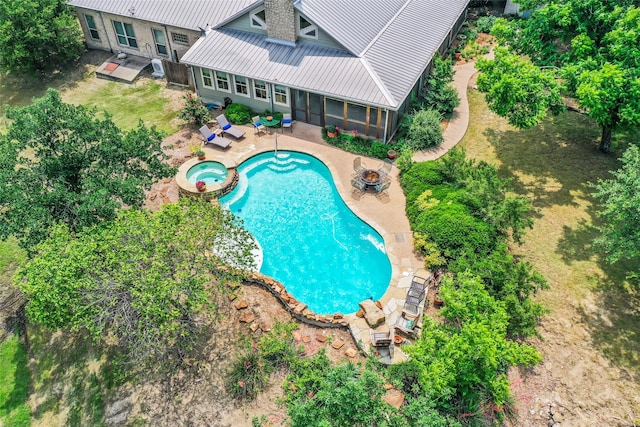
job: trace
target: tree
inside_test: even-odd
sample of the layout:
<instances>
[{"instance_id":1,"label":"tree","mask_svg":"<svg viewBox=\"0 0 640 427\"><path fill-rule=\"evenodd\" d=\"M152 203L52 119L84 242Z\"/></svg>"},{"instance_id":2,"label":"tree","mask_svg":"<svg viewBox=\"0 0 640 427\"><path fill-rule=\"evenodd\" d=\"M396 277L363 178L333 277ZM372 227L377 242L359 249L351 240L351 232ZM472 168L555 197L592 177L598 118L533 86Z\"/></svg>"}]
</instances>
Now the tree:
<instances>
[{"instance_id":1,"label":"tree","mask_svg":"<svg viewBox=\"0 0 640 427\"><path fill-rule=\"evenodd\" d=\"M511 125L525 129L536 125L545 117L548 110L552 111L556 114L563 110L563 103L560 93L560 86L555 80L551 70L542 70L530 63L520 60L518 56L511 54L506 49L496 49L494 60L480 59L477 63L477 67L481 72L477 80L478 89L486 94L486 100L490 109L499 115L507 118Z\"/></svg>"},{"instance_id":2,"label":"tree","mask_svg":"<svg viewBox=\"0 0 640 427\"><path fill-rule=\"evenodd\" d=\"M458 274L455 279L445 278L440 288L440 294L445 303L441 313L445 323L438 323L426 315L423 321L423 333L415 343L404 348L418 367L418 379L421 390L429 390L448 404L442 406L459 404L463 412L481 412L483 403L490 403L501 412L510 399L507 369L514 365L531 366L542 360L535 347L525 344L520 344L506 339L508 316L504 304L490 296L480 279L469 274Z\"/></svg>"},{"instance_id":3,"label":"tree","mask_svg":"<svg viewBox=\"0 0 640 427\"><path fill-rule=\"evenodd\" d=\"M12 121L6 134L0 136L0 237L17 236L22 246L28 248L44 239L50 227L57 222L65 223L73 232L115 217L117 209L124 205L131 207L140 207L144 201L146 189L159 179L173 175L176 171L164 161L168 158L161 150L162 133L154 127L147 128L141 121L136 129L125 132L116 127L108 115L103 121L96 116L96 110L63 103L58 92L51 88L42 99L36 99L32 105L19 108L6 107L6 115Z\"/></svg>"},{"instance_id":4,"label":"tree","mask_svg":"<svg viewBox=\"0 0 640 427\"><path fill-rule=\"evenodd\" d=\"M82 35L76 16L66 0L3 0L0 4L0 68L18 71L47 70L76 59L83 50Z\"/></svg>"},{"instance_id":5,"label":"tree","mask_svg":"<svg viewBox=\"0 0 640 427\"><path fill-rule=\"evenodd\" d=\"M105 223L74 233L65 225L56 226L48 239L37 246L37 254L16 276L16 283L28 297L27 316L51 329L64 328L87 331L98 342L115 343L123 357L122 363L129 366L153 368L179 362L196 344L206 322L213 319L218 299L224 294L227 280L242 278L243 271L252 266L255 243L249 233L243 229L231 213L218 205L186 198L177 204L166 205L157 213L129 210L121 211L115 221Z\"/></svg>"},{"instance_id":6,"label":"tree","mask_svg":"<svg viewBox=\"0 0 640 427\"><path fill-rule=\"evenodd\" d=\"M579 103L602 128L600 151L609 152L613 133L619 130L640 125L640 65L639 61L640 43L640 0L552 0L544 2L534 0L525 2L525 7L537 7L529 20L507 22L501 19L492 30L502 44L508 45L511 50L519 54L527 55L536 66L553 68L559 81L539 81L537 72L521 73L528 66L515 64L510 67L502 67L501 74L495 73L485 78L478 88L488 94L501 93L501 97L491 96L490 108L497 113L509 118L510 122L519 127L528 127L539 123L544 117L548 109L555 113L554 106L546 103L545 97L531 96L528 109L512 111L509 107L512 100L507 91L501 89L505 81L516 82L518 86L535 87L536 82L542 83L541 93L556 92L560 80L568 93L576 97ZM500 68L506 57L496 55L496 67ZM492 71L491 61L484 61L483 68ZM514 114L524 116L517 119L511 119Z\"/></svg>"},{"instance_id":7,"label":"tree","mask_svg":"<svg viewBox=\"0 0 640 427\"><path fill-rule=\"evenodd\" d=\"M601 200L601 207L598 213L599 216L605 218L606 223L600 227L601 236L596 240L596 244L603 248L607 254L607 260L613 263L621 259L637 259L640 255L640 190L640 149L635 144L626 150L622 158L623 167L613 173L613 179L601 180L594 186L597 191L594 195Z\"/></svg>"}]
</instances>

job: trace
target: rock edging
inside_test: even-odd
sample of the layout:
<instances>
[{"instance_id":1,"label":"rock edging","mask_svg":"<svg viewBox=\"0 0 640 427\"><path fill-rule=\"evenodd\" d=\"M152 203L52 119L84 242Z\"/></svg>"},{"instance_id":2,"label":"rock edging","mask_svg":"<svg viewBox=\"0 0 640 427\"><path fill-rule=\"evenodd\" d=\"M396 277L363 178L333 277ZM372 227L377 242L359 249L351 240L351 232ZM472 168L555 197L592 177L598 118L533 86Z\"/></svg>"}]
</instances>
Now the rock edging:
<instances>
[{"instance_id":1,"label":"rock edging","mask_svg":"<svg viewBox=\"0 0 640 427\"><path fill-rule=\"evenodd\" d=\"M249 279L245 281L246 284L257 285L269 291L281 304L289 313L293 317L301 322L320 328L341 328L345 330L349 330L349 323L343 314L337 313L330 315L317 314L307 308L306 304L298 301L291 295L287 291L284 285L269 277L258 273L252 273Z\"/></svg>"}]
</instances>

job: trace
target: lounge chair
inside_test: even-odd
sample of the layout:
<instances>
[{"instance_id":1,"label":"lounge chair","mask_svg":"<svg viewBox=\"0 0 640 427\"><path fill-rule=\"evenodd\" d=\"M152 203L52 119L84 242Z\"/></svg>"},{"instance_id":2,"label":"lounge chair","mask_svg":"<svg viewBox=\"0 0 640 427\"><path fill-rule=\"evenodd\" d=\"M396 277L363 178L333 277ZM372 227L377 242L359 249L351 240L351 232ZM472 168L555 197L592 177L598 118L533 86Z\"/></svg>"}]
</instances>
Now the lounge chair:
<instances>
[{"instance_id":1,"label":"lounge chair","mask_svg":"<svg viewBox=\"0 0 640 427\"><path fill-rule=\"evenodd\" d=\"M244 137L246 132L239 128L233 127L226 118L224 114L223 114L216 117L216 120L224 133L227 133L237 139Z\"/></svg>"},{"instance_id":2,"label":"lounge chair","mask_svg":"<svg viewBox=\"0 0 640 427\"><path fill-rule=\"evenodd\" d=\"M204 138L204 144L211 144L222 148L226 148L233 142L228 139L221 136L217 136L214 132L211 131L207 125L204 125L199 129Z\"/></svg>"},{"instance_id":3,"label":"lounge chair","mask_svg":"<svg viewBox=\"0 0 640 427\"><path fill-rule=\"evenodd\" d=\"M413 276L411 284L409 289L407 295L418 297L423 294L427 295L430 283L433 281L433 275L428 273L427 277L420 276L416 275Z\"/></svg>"},{"instance_id":4,"label":"lounge chair","mask_svg":"<svg viewBox=\"0 0 640 427\"><path fill-rule=\"evenodd\" d=\"M424 294L417 296L413 296L407 295L402 313L407 315L407 317L412 318L418 318L422 313L424 305L423 303L424 299Z\"/></svg>"},{"instance_id":5,"label":"lounge chair","mask_svg":"<svg viewBox=\"0 0 640 427\"><path fill-rule=\"evenodd\" d=\"M252 118L252 120L255 132L257 134L260 132L265 132L265 134L267 130L263 123L260 120L260 116L256 116Z\"/></svg>"},{"instance_id":6,"label":"lounge chair","mask_svg":"<svg viewBox=\"0 0 640 427\"><path fill-rule=\"evenodd\" d=\"M286 128L290 128L292 134L292 121L291 114L287 113L284 113L283 116L281 123L282 129L283 134L284 132L285 127Z\"/></svg>"}]
</instances>

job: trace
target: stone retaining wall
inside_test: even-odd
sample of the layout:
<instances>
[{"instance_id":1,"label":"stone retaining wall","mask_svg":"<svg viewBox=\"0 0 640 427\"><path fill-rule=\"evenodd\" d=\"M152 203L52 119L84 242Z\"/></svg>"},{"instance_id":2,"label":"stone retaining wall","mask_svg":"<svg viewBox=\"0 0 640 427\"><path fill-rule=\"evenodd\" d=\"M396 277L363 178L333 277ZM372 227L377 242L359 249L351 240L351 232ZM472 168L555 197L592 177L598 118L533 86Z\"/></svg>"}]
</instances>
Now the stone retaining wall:
<instances>
[{"instance_id":1,"label":"stone retaining wall","mask_svg":"<svg viewBox=\"0 0 640 427\"><path fill-rule=\"evenodd\" d=\"M282 284L267 276L257 273L252 273L249 280L245 283L260 286L269 291L282 305L292 316L301 322L320 328L341 328L348 330L349 324L343 313L337 313L330 315L325 315L317 314L307 308L307 305L296 300L293 296L288 293L286 289Z\"/></svg>"}]
</instances>

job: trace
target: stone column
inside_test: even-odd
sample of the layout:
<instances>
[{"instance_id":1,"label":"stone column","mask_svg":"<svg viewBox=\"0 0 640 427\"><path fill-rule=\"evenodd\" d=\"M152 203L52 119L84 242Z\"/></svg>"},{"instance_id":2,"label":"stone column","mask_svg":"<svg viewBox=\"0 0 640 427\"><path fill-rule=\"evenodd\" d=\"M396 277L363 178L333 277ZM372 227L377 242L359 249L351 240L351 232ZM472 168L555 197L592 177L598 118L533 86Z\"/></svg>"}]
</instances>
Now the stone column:
<instances>
[{"instance_id":1,"label":"stone column","mask_svg":"<svg viewBox=\"0 0 640 427\"><path fill-rule=\"evenodd\" d=\"M296 34L295 12L293 2L293 0L264 0L265 10L265 14L267 29L267 36L274 41L282 40L286 44L295 44L297 39Z\"/></svg>"}]
</instances>

